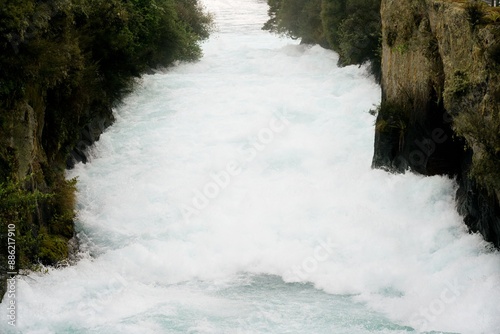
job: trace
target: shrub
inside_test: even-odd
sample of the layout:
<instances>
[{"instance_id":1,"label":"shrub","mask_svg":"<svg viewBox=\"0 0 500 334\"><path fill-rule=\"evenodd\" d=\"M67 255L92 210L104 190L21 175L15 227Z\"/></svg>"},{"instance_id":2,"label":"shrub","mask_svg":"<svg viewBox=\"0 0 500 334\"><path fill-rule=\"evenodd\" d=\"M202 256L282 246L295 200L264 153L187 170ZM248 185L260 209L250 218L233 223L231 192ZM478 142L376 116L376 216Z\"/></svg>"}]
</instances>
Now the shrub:
<instances>
[{"instance_id":1,"label":"shrub","mask_svg":"<svg viewBox=\"0 0 500 334\"><path fill-rule=\"evenodd\" d=\"M340 26L342 22L346 19L348 15L347 10L347 0L322 0L322 9L321 16L326 38L331 48L336 51L340 49L340 43L341 37Z\"/></svg>"},{"instance_id":2,"label":"shrub","mask_svg":"<svg viewBox=\"0 0 500 334\"><path fill-rule=\"evenodd\" d=\"M498 167L500 164L500 116L498 110L492 111L488 114L484 114L476 110L463 110L459 115L454 118L454 128L457 134L466 138L469 145L474 146L474 152L470 176L475 179L478 183L492 194L496 190L500 190L500 171Z\"/></svg>"},{"instance_id":3,"label":"shrub","mask_svg":"<svg viewBox=\"0 0 500 334\"><path fill-rule=\"evenodd\" d=\"M462 97L466 94L470 87L470 83L469 76L467 72L462 70L456 70L454 73L452 78L450 78L450 82L446 85L444 93L445 98L450 99L448 100L455 99Z\"/></svg>"},{"instance_id":4,"label":"shrub","mask_svg":"<svg viewBox=\"0 0 500 334\"><path fill-rule=\"evenodd\" d=\"M8 222L17 225L20 265L25 268L37 260L51 265L67 256L66 241L73 236L74 200L75 181L65 181L63 176L66 158L77 143L84 126L106 115L132 86L136 77L155 67L166 67L177 61L193 61L201 56L200 41L208 37L211 27L211 17L205 13L198 0L67 0L63 1L43 0L3 1L0 12L0 226L4 232ZM31 105L40 126L36 134L36 157L31 167L37 176L28 180L17 181L13 176L19 173L18 154L9 143L13 136L8 117L20 105ZM20 158L32 161L33 157Z\"/></svg>"},{"instance_id":5,"label":"shrub","mask_svg":"<svg viewBox=\"0 0 500 334\"><path fill-rule=\"evenodd\" d=\"M268 0L270 18L263 28L272 32L286 35L293 38L302 38L302 42L319 44L334 50L339 53L339 65L363 64L370 61L372 72L379 81L381 68L380 61L381 37L380 0Z\"/></svg>"},{"instance_id":6,"label":"shrub","mask_svg":"<svg viewBox=\"0 0 500 334\"><path fill-rule=\"evenodd\" d=\"M262 29L284 35L294 39L302 38L302 42L309 43L325 44L321 19L320 15L321 11L321 0L268 0L269 8L268 13L270 17Z\"/></svg>"},{"instance_id":7,"label":"shrub","mask_svg":"<svg viewBox=\"0 0 500 334\"><path fill-rule=\"evenodd\" d=\"M486 4L481 0L470 0L466 3L465 7L469 22L470 23L472 27L476 27L478 25L482 23L483 18L486 14L487 4Z\"/></svg>"},{"instance_id":8,"label":"shrub","mask_svg":"<svg viewBox=\"0 0 500 334\"><path fill-rule=\"evenodd\" d=\"M17 181L9 178L6 182L0 183L0 227L1 231L0 235L1 245L7 245L7 231L9 225L15 225L16 235L16 245L18 261L16 262L20 268L28 267L31 262L36 261L39 245L38 232L33 225L33 217L36 215L39 208L53 196L34 189L29 189L34 181L34 174L21 181ZM5 259L7 256L7 247L2 247L0 253Z\"/></svg>"},{"instance_id":9,"label":"shrub","mask_svg":"<svg viewBox=\"0 0 500 334\"><path fill-rule=\"evenodd\" d=\"M399 139L397 140L399 141L398 145L400 152L404 145L404 139L408 128L410 124L410 114L407 109L392 103L387 102L383 102L376 108L377 109L373 112L377 114L377 118L375 128L376 132L383 133L395 133Z\"/></svg>"}]
</instances>

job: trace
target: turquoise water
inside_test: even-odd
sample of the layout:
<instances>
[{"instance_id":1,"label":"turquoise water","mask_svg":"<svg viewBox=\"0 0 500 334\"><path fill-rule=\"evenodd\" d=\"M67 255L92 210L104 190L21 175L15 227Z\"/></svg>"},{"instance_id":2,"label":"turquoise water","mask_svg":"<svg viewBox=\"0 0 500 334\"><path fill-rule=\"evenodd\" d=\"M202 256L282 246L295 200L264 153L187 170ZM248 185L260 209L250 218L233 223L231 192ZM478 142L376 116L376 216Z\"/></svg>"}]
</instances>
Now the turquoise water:
<instances>
[{"instance_id":1,"label":"turquoise water","mask_svg":"<svg viewBox=\"0 0 500 334\"><path fill-rule=\"evenodd\" d=\"M500 333L500 257L477 235L469 235L454 207L455 182L446 178L388 174L370 167L373 150L374 118L367 111L379 102L380 89L361 67L337 68L337 54L319 47L310 47L260 31L268 10L264 1L236 1L206 0L206 5L216 18L218 30L204 45L204 58L195 64L182 64L143 78L137 88L115 112L117 121L91 150L91 163L77 166L67 177L78 177L78 234L82 251L75 265L17 278L17 327L0 322L1 333L381 333ZM7 309L7 298L0 307Z\"/></svg>"}]
</instances>

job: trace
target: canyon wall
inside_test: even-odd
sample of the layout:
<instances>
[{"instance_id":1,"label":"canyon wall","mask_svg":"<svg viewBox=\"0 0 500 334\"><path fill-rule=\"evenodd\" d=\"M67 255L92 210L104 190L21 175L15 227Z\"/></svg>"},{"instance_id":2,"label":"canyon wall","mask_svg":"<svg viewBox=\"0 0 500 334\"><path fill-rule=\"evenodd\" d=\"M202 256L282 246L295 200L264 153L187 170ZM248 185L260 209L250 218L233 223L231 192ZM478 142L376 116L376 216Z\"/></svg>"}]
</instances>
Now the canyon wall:
<instances>
[{"instance_id":1,"label":"canyon wall","mask_svg":"<svg viewBox=\"0 0 500 334\"><path fill-rule=\"evenodd\" d=\"M382 0L381 7L382 31L382 102L377 115L373 167L396 171L410 170L426 175L446 174L458 178L457 205L471 231L479 231L486 240L500 247L500 208L499 204L500 176L500 122L499 118L500 88L500 12L480 2L429 0Z\"/></svg>"}]
</instances>

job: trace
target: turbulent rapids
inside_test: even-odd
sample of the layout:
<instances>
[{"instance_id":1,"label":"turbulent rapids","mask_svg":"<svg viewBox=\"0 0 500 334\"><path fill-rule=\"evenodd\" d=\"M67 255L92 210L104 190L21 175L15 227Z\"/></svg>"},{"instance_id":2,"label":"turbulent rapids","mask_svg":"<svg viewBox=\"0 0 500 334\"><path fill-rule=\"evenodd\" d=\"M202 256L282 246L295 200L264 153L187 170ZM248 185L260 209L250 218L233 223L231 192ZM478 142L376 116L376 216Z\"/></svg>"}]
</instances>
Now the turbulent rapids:
<instances>
[{"instance_id":1,"label":"turbulent rapids","mask_svg":"<svg viewBox=\"0 0 500 334\"><path fill-rule=\"evenodd\" d=\"M205 0L206 6L215 16L218 30L204 45L204 57L197 63L180 64L165 71L143 77L137 88L115 112L117 120L90 152L90 163L77 165L67 176L78 178L78 236L81 243L80 260L74 265L18 278L18 319L16 328L0 322L1 333L350 333L498 333L500 326L500 255L490 249L480 236L469 234L454 206L455 182L446 178L391 174L370 168L373 151L374 117L367 112L379 101L380 89L361 67L337 68L337 54L317 46L311 47L261 31L267 12L266 2L254 0Z\"/></svg>"}]
</instances>

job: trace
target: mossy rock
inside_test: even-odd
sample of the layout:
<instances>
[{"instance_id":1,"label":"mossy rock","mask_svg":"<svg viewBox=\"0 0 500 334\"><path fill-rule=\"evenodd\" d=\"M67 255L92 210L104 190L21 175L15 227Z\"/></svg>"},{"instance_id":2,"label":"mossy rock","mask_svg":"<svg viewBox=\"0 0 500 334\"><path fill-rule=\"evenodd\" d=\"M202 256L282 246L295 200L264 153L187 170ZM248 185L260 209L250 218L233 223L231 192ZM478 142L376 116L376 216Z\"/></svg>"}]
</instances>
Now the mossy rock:
<instances>
[{"instance_id":1,"label":"mossy rock","mask_svg":"<svg viewBox=\"0 0 500 334\"><path fill-rule=\"evenodd\" d=\"M384 132L396 130L403 134L409 125L410 122L408 109L388 102L382 102L377 108L376 112L378 115L376 123L376 131L380 132Z\"/></svg>"},{"instance_id":2,"label":"mossy rock","mask_svg":"<svg viewBox=\"0 0 500 334\"><path fill-rule=\"evenodd\" d=\"M45 234L42 238L38 255L39 259L42 263L50 265L54 265L68 258L68 245L67 247L68 240L62 237L58 236L53 236Z\"/></svg>"},{"instance_id":3,"label":"mossy rock","mask_svg":"<svg viewBox=\"0 0 500 334\"><path fill-rule=\"evenodd\" d=\"M53 220L51 221L50 225L50 229L51 233L58 235L60 235L69 239L74 236L74 220L73 222L74 215L73 215L65 217L63 216L55 216Z\"/></svg>"},{"instance_id":4,"label":"mossy rock","mask_svg":"<svg viewBox=\"0 0 500 334\"><path fill-rule=\"evenodd\" d=\"M453 101L459 100L464 98L467 94L472 84L471 84L468 72L463 70L456 70L453 75L448 81L445 85L444 93L443 94L445 99L449 104Z\"/></svg>"},{"instance_id":5,"label":"mossy rock","mask_svg":"<svg viewBox=\"0 0 500 334\"><path fill-rule=\"evenodd\" d=\"M48 225L48 232L53 235L59 235L69 239L73 237L74 231L74 223L75 213L74 209L76 200L75 194L76 188L76 179L70 180L65 180L60 178L52 184L54 193L53 202L51 203L54 210L52 217Z\"/></svg>"}]
</instances>

